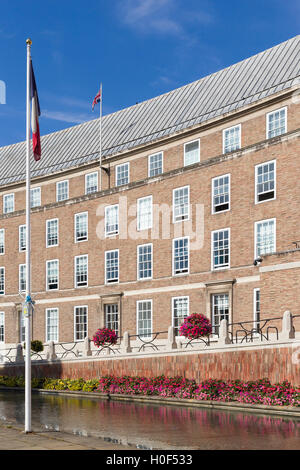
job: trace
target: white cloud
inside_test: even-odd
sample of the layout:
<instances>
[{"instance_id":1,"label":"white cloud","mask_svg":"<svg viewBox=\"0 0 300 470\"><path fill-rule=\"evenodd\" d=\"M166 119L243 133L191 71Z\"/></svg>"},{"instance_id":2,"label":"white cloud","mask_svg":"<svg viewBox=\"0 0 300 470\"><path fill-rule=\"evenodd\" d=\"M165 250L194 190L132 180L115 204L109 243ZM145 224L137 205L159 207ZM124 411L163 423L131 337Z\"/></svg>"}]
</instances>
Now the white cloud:
<instances>
[{"instance_id":1,"label":"white cloud","mask_svg":"<svg viewBox=\"0 0 300 470\"><path fill-rule=\"evenodd\" d=\"M176 36L183 37L187 36L188 25L193 23L204 24L208 24L214 21L212 14L205 10L203 6L196 9L192 9L188 7L187 2L181 3L180 0L120 0L118 4L118 9L120 20L129 27L140 33L149 34L171 35Z\"/></svg>"}]
</instances>

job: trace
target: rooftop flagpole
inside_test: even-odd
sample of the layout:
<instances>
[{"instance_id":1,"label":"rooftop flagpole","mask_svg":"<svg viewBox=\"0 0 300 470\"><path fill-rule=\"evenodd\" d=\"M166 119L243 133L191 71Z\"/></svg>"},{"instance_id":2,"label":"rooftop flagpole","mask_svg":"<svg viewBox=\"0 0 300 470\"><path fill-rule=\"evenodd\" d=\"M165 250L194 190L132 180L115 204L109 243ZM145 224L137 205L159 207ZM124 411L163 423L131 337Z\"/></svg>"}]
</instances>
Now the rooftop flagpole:
<instances>
[{"instance_id":1,"label":"rooftop flagpole","mask_svg":"<svg viewBox=\"0 0 300 470\"><path fill-rule=\"evenodd\" d=\"M31 50L32 41L29 39L26 40L27 48L27 81L26 104L26 300L23 306L23 314L25 317L25 342L26 346L25 351L25 433L31 432L31 315L32 311L31 296L31 266L30 253L31 249L30 244L30 85L30 72Z\"/></svg>"}]
</instances>

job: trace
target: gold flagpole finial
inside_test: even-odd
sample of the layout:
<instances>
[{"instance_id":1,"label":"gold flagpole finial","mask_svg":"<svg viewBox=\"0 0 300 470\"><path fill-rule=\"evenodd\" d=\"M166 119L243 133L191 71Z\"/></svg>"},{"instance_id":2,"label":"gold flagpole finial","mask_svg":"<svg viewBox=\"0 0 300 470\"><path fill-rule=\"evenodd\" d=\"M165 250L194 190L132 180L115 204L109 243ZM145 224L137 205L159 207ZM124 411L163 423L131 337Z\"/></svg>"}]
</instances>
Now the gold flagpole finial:
<instances>
[{"instance_id":1,"label":"gold flagpole finial","mask_svg":"<svg viewBox=\"0 0 300 470\"><path fill-rule=\"evenodd\" d=\"M26 44L30 46L32 45L32 42L30 38L29 37L26 41Z\"/></svg>"}]
</instances>

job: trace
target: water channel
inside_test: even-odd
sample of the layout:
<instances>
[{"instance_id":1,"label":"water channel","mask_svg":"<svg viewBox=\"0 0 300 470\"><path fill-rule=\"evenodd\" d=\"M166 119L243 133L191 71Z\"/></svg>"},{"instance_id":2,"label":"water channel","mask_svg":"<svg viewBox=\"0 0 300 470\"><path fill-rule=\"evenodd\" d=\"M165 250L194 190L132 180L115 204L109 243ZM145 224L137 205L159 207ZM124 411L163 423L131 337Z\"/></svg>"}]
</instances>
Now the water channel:
<instances>
[{"instance_id":1,"label":"water channel","mask_svg":"<svg viewBox=\"0 0 300 470\"><path fill-rule=\"evenodd\" d=\"M169 405L146 404L131 401L103 400L93 397L89 398L59 396L55 395L32 393L32 426L34 431L47 430L51 432L62 431L80 435L97 437L119 443L133 445L142 449L274 449L300 449L300 419L288 417L257 414L238 411L227 411ZM0 422L24 425L24 391L6 391L0 390Z\"/></svg>"}]
</instances>

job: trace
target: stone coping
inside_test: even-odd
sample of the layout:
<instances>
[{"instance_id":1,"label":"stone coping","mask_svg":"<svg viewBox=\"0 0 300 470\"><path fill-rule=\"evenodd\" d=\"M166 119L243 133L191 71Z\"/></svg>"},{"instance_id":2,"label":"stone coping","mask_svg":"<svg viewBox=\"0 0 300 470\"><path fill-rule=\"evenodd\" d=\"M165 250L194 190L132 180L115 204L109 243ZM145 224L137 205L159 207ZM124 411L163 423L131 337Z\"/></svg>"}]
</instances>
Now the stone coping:
<instances>
[{"instance_id":1,"label":"stone coping","mask_svg":"<svg viewBox=\"0 0 300 470\"><path fill-rule=\"evenodd\" d=\"M234 411L238 411L257 414L263 414L281 416L288 416L292 418L296 418L300 420L300 407L263 405L259 404L251 404L235 402L219 402L211 400L180 399L174 398L154 396L133 395L113 394L97 392L70 391L62 390L32 389L32 392L44 394L63 395L72 397L91 398L96 398L110 400L130 401L161 405L176 405L201 408L205 408L217 410ZM20 391L25 390L20 387L8 387L0 386L0 391L8 390L15 391Z\"/></svg>"}]
</instances>

